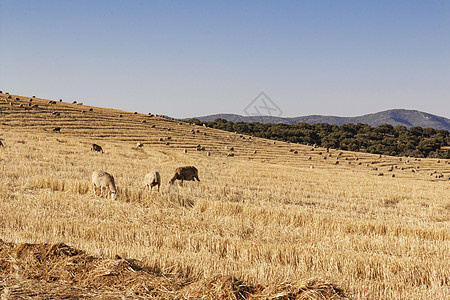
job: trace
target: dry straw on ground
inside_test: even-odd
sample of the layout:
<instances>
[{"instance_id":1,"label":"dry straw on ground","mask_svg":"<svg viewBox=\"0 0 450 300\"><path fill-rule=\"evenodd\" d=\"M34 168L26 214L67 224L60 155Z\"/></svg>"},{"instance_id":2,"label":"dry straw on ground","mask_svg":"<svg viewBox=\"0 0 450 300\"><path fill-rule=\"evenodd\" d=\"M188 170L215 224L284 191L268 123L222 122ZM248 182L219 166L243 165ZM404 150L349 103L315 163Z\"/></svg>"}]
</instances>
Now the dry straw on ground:
<instances>
[{"instance_id":1,"label":"dry straw on ground","mask_svg":"<svg viewBox=\"0 0 450 300\"><path fill-rule=\"evenodd\" d=\"M5 146L0 149L0 219L1 257L0 292L3 298L33 294L39 298L78 297L93 298L188 298L271 299L446 299L450 293L449 284L450 165L438 160L376 156L362 153L342 152L338 160L353 162L334 165L338 152L330 149L333 159L324 160L318 153L326 150L254 138L245 140L235 134L176 122L158 117L99 108L90 111L86 107L64 102L48 105L48 100L32 99L39 105L37 109L29 110L19 107L20 100L11 107L0 93L0 137ZM90 178L92 170L105 170L115 177L119 193L115 201L93 196ZM167 185L176 167L193 164L199 171L200 182L185 182L184 187ZM158 170L162 178L161 193L144 191L142 179L149 170ZM102 145L105 154L90 151L91 143ZM226 147L235 147L235 157L228 157ZM211 154L195 150L198 144L204 146ZM166 146L168 128L171 136L170 144ZM145 147L136 148L136 142L144 143ZM380 172L396 176L376 176ZM61 127L60 132L52 132L54 127ZM430 173L444 175L438 179Z\"/></svg>"}]
</instances>

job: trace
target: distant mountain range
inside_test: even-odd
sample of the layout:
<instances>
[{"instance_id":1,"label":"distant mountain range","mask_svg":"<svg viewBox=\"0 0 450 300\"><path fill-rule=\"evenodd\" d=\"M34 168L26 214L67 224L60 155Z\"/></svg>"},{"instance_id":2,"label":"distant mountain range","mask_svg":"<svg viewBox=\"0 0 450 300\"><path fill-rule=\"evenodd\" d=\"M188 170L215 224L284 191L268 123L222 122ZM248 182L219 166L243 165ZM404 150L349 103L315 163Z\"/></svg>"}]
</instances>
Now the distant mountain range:
<instances>
[{"instance_id":1,"label":"distant mountain range","mask_svg":"<svg viewBox=\"0 0 450 300\"><path fill-rule=\"evenodd\" d=\"M295 117L254 116L243 116L235 114L217 114L198 117L194 118L204 122L214 121L219 118L234 122L249 122L274 123L295 124L301 122L305 122L310 124L317 123L325 123L339 125L351 123L355 124L360 123L368 124L372 126L378 126L384 124L390 124L394 126L403 125L409 128L415 126L419 126L423 128L432 127L430 128L441 129L450 131L450 119L415 110L397 109L393 109L376 113L353 117L344 117L330 116L314 115Z\"/></svg>"}]
</instances>

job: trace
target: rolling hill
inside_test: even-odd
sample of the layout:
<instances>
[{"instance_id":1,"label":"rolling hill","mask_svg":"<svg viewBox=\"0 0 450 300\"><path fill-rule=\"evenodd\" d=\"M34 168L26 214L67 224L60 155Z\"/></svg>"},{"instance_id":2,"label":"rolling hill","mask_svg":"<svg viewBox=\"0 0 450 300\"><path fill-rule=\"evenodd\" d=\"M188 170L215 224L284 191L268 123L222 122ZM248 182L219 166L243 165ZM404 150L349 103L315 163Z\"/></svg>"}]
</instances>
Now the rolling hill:
<instances>
[{"instance_id":1,"label":"rolling hill","mask_svg":"<svg viewBox=\"0 0 450 300\"><path fill-rule=\"evenodd\" d=\"M361 123L373 126L378 126L384 124L390 124L394 126L401 125L408 127L419 126L424 128L429 127L437 129L441 129L450 131L450 119L415 110L397 109L393 109L376 113L353 117L344 117L330 116L314 115L298 117L284 117L262 116L243 116L235 114L217 114L198 117L194 117L202 121L213 121L219 118L234 122L251 122L295 124L301 122L305 122L310 124L317 123L325 123L339 125L350 123Z\"/></svg>"},{"instance_id":2,"label":"rolling hill","mask_svg":"<svg viewBox=\"0 0 450 300\"><path fill-rule=\"evenodd\" d=\"M449 223L450 165L446 159L396 157L321 148L242 135L146 114L0 93L0 207L0 294L2 299L360 299L445 299L450 292L450 244ZM119 193L114 201L93 195L91 177L94 170L104 170L114 176ZM177 166L196 165L201 182L167 185ZM160 171L163 184L160 192L143 190L143 177L152 170ZM92 142L102 146L105 153L91 151Z\"/></svg>"}]
</instances>

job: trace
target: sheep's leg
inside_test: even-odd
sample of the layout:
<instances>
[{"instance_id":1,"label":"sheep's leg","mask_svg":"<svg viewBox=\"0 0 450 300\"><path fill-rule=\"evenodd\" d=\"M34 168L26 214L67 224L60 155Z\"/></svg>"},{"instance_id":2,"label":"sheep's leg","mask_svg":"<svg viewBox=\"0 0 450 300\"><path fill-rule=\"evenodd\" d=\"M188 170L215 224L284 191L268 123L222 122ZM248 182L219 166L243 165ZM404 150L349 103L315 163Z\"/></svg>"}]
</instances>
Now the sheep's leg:
<instances>
[{"instance_id":1,"label":"sheep's leg","mask_svg":"<svg viewBox=\"0 0 450 300\"><path fill-rule=\"evenodd\" d=\"M158 193L160 190L160 184L158 184Z\"/></svg>"},{"instance_id":2,"label":"sheep's leg","mask_svg":"<svg viewBox=\"0 0 450 300\"><path fill-rule=\"evenodd\" d=\"M93 184L94 196L95 198L97 196L97 192L95 184Z\"/></svg>"},{"instance_id":3,"label":"sheep's leg","mask_svg":"<svg viewBox=\"0 0 450 300\"><path fill-rule=\"evenodd\" d=\"M101 186L100 189L101 193L100 194L101 197L103 197L103 188L105 187Z\"/></svg>"}]
</instances>

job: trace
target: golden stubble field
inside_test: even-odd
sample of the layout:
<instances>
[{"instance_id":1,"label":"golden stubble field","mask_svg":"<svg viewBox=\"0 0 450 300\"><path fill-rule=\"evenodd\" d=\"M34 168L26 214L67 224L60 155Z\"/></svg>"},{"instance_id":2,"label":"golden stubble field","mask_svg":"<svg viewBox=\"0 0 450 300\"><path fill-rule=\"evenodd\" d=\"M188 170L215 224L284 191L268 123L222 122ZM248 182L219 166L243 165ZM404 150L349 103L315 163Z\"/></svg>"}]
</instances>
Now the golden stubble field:
<instances>
[{"instance_id":1,"label":"golden stubble field","mask_svg":"<svg viewBox=\"0 0 450 300\"><path fill-rule=\"evenodd\" d=\"M450 292L450 165L444 160L389 157L324 149L248 137L153 116L62 102L50 104L48 100L0 94L0 136L4 145L0 150L0 239L5 243L65 244L106 262L121 258L135 259L151 273L168 280L147 294L141 291L141 297L170 298L207 298L340 299L347 297L354 299L448 299ZM14 291L33 278L24 278L17 256L0 257L3 274L0 278L0 291L5 298L14 297ZM98 168L114 175L119 192L116 200L94 197L90 181L91 173ZM177 166L192 165L198 167L201 183L189 182L171 187L167 184ZM160 172L163 184L160 193L144 191L142 182L144 175L153 169ZM240 290L236 284L218 286L215 278L228 278L254 289ZM138 297L131 286L120 289L122 297ZM104 154L90 151L91 143L98 143L105 150ZM230 147L234 147L234 157L226 157ZM96 274L97 281L112 274ZM205 147L205 151L195 151L198 144ZM84 297L103 298L101 293ZM29 99L39 106L31 108ZM60 132L53 132L54 127L61 127Z\"/></svg>"}]
</instances>

